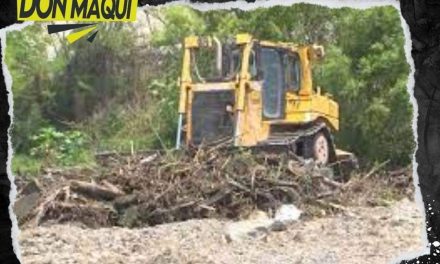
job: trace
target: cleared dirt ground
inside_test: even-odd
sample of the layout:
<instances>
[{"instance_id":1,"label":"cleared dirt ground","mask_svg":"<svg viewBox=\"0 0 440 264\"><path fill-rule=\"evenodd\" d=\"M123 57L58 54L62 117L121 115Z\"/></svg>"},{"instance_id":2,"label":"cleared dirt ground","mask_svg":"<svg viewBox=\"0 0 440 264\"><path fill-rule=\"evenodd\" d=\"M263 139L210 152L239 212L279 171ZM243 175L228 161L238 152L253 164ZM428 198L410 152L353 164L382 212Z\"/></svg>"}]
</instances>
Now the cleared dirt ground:
<instances>
[{"instance_id":1,"label":"cleared dirt ground","mask_svg":"<svg viewBox=\"0 0 440 264\"><path fill-rule=\"evenodd\" d=\"M273 264L294 263L393 263L402 253L422 250L423 243L421 236L423 220L414 202L405 199L386 207L352 207L335 216L302 220L289 226L287 230L279 232L272 232L264 239L227 242L224 236L228 222L211 219L190 221L160 225L141 229L114 228L87 229L74 224L64 225L43 226L21 230L20 241L23 263L156 263L160 264L187 263L214 264L249 263Z\"/></svg>"}]
</instances>

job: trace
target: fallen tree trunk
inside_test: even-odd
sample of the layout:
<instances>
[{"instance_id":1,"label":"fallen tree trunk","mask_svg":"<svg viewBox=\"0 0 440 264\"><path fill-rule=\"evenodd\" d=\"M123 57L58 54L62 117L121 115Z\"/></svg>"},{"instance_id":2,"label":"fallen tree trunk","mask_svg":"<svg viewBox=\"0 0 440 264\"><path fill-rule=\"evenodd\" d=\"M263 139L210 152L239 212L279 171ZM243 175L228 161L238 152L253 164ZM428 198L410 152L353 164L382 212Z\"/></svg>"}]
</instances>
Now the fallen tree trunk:
<instances>
[{"instance_id":1,"label":"fallen tree trunk","mask_svg":"<svg viewBox=\"0 0 440 264\"><path fill-rule=\"evenodd\" d=\"M101 186L93 183L89 183L80 181L71 181L70 183L70 187L72 191L83 194L83 195L99 200L112 200L120 196L125 195L125 193L114 186L110 189L111 188Z\"/></svg>"}]
</instances>

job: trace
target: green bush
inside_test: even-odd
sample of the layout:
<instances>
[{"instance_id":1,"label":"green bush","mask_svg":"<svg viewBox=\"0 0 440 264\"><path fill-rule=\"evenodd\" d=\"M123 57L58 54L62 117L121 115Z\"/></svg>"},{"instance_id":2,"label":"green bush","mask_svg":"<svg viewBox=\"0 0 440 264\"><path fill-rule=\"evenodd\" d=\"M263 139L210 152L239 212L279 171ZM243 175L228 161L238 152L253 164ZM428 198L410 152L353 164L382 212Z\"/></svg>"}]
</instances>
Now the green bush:
<instances>
[{"instance_id":1,"label":"green bush","mask_svg":"<svg viewBox=\"0 0 440 264\"><path fill-rule=\"evenodd\" d=\"M42 165L41 160L28 156L30 155L18 154L14 154L12 161L12 169L13 173L22 177L26 177L31 178L41 173Z\"/></svg>"},{"instance_id":2,"label":"green bush","mask_svg":"<svg viewBox=\"0 0 440 264\"><path fill-rule=\"evenodd\" d=\"M44 166L50 166L57 165L64 166L69 166L81 163L91 163L91 156L87 148L87 141L85 135L79 131L71 131L61 132L52 127L49 127L40 129L39 133L31 138L33 146L30 151L31 157L42 160Z\"/></svg>"}]
</instances>

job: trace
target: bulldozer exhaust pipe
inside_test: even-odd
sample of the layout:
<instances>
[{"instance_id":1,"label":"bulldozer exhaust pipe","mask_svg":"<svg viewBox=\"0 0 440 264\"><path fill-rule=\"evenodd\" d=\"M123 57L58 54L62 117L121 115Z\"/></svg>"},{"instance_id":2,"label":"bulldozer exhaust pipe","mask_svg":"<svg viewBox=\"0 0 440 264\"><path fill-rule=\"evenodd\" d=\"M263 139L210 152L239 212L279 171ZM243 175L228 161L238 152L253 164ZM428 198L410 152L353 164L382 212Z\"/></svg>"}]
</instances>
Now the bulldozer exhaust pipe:
<instances>
[{"instance_id":1,"label":"bulldozer exhaust pipe","mask_svg":"<svg viewBox=\"0 0 440 264\"><path fill-rule=\"evenodd\" d=\"M216 37L214 35L213 39L217 46L216 63L216 67L218 71L220 77L222 74L222 46L220 40Z\"/></svg>"},{"instance_id":2,"label":"bulldozer exhaust pipe","mask_svg":"<svg viewBox=\"0 0 440 264\"><path fill-rule=\"evenodd\" d=\"M181 134L183 119L183 113L179 113L178 125L176 139L176 145L175 147L177 150L180 149L181 141Z\"/></svg>"}]
</instances>

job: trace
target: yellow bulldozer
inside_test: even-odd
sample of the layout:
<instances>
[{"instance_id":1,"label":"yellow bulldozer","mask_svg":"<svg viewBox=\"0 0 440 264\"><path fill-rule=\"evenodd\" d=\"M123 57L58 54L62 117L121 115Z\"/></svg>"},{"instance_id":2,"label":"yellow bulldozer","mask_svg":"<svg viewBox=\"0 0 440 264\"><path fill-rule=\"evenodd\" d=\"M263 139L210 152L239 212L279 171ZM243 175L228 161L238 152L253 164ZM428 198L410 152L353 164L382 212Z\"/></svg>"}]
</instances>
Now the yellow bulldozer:
<instances>
[{"instance_id":1,"label":"yellow bulldozer","mask_svg":"<svg viewBox=\"0 0 440 264\"><path fill-rule=\"evenodd\" d=\"M204 144L225 144L238 147L266 148L277 150L287 150L306 159L314 159L317 164L328 164L346 160L355 161L354 154L335 149L332 134L339 129L339 107L330 94L324 94L321 89L313 84L312 75L312 63L325 57L323 46L275 42L259 40L248 34L239 34L222 42L217 37L201 37L193 36L185 38L183 45L183 60L180 81L179 117L177 133L176 148L180 148L184 144L190 146Z\"/></svg>"}]
</instances>

